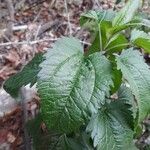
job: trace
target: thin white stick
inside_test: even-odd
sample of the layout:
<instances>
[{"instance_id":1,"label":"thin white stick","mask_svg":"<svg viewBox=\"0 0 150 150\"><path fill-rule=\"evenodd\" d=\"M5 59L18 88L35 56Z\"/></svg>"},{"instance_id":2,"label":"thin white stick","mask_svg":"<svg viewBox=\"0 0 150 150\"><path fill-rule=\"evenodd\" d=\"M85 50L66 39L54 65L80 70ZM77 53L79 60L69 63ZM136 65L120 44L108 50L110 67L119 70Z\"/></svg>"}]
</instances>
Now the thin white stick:
<instances>
[{"instance_id":1,"label":"thin white stick","mask_svg":"<svg viewBox=\"0 0 150 150\"><path fill-rule=\"evenodd\" d=\"M85 45L91 46L91 43L85 42L86 41L81 41L79 42Z\"/></svg>"},{"instance_id":2,"label":"thin white stick","mask_svg":"<svg viewBox=\"0 0 150 150\"><path fill-rule=\"evenodd\" d=\"M39 32L41 28L41 23L38 27L37 32L36 32L34 40L36 40L38 36Z\"/></svg>"},{"instance_id":3,"label":"thin white stick","mask_svg":"<svg viewBox=\"0 0 150 150\"><path fill-rule=\"evenodd\" d=\"M72 34L72 30L70 20L69 12L68 11L67 0L64 0L66 12L68 20L69 33L71 36Z\"/></svg>"},{"instance_id":4,"label":"thin white stick","mask_svg":"<svg viewBox=\"0 0 150 150\"><path fill-rule=\"evenodd\" d=\"M34 22L36 22L40 15L42 11L42 10L41 8L39 12L33 21Z\"/></svg>"},{"instance_id":5,"label":"thin white stick","mask_svg":"<svg viewBox=\"0 0 150 150\"><path fill-rule=\"evenodd\" d=\"M13 26L12 29L13 31L24 30L25 30L29 27L26 25L23 25L19 26ZM9 29L2 29L4 30L0 30L0 33L7 31Z\"/></svg>"}]
</instances>

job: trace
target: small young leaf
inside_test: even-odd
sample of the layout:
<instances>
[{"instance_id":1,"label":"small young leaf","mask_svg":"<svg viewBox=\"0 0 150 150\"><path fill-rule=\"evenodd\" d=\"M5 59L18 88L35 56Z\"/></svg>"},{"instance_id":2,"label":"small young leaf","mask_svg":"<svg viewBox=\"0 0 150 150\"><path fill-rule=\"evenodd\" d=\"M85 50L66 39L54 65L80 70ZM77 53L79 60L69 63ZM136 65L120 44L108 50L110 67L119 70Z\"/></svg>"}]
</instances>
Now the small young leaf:
<instances>
[{"instance_id":1,"label":"small young leaf","mask_svg":"<svg viewBox=\"0 0 150 150\"><path fill-rule=\"evenodd\" d=\"M97 31L96 36L93 42L92 43L92 44L89 48L88 54L93 54L91 53L102 51L105 46L107 41L109 37L109 35L107 35L108 31L107 33L108 29L110 29L112 25L111 26L111 22L107 21L102 21L99 26L99 31Z\"/></svg>"},{"instance_id":2,"label":"small young leaf","mask_svg":"<svg viewBox=\"0 0 150 150\"><path fill-rule=\"evenodd\" d=\"M150 35L149 35L143 31L141 31L134 29L131 33L131 41L137 46L144 49L145 52L150 53Z\"/></svg>"},{"instance_id":3,"label":"small young leaf","mask_svg":"<svg viewBox=\"0 0 150 150\"><path fill-rule=\"evenodd\" d=\"M131 22L133 18L139 7L141 7L142 1L140 0L129 0L123 9L119 12L117 14L113 21L113 26L118 26L126 24L130 22L130 20Z\"/></svg>"},{"instance_id":4,"label":"small young leaf","mask_svg":"<svg viewBox=\"0 0 150 150\"><path fill-rule=\"evenodd\" d=\"M109 34L112 35L113 35L127 29L132 27L133 28L134 27L141 26L141 22L138 20L133 20L130 22L122 25L114 26L109 30Z\"/></svg>"},{"instance_id":5,"label":"small young leaf","mask_svg":"<svg viewBox=\"0 0 150 150\"><path fill-rule=\"evenodd\" d=\"M139 38L135 40L134 43L135 45L143 49L145 53L150 53L150 37L149 39Z\"/></svg>"},{"instance_id":6,"label":"small young leaf","mask_svg":"<svg viewBox=\"0 0 150 150\"><path fill-rule=\"evenodd\" d=\"M143 31L142 31L135 29L133 31L132 29L131 36L131 41L135 41L138 37L139 38L149 39L150 37L148 34Z\"/></svg>"},{"instance_id":7,"label":"small young leaf","mask_svg":"<svg viewBox=\"0 0 150 150\"><path fill-rule=\"evenodd\" d=\"M36 55L22 70L18 73L10 77L4 84L4 86L3 86L6 91L13 97L17 97L18 95L19 89L23 86L27 85L27 84L31 83L32 86L35 82L36 84L37 76L37 75L40 70L39 64L43 61L43 55L41 52L40 54L36 54Z\"/></svg>"},{"instance_id":8,"label":"small young leaf","mask_svg":"<svg viewBox=\"0 0 150 150\"><path fill-rule=\"evenodd\" d=\"M93 35L91 39L93 39L92 44L89 49L88 54L88 55L93 53L99 51L103 50L104 47L108 38L109 38L109 34L107 34L108 29L112 27L112 23L111 22L115 15L115 14L116 13L111 10L103 11L89 11L89 12L82 15L80 19L81 26L85 25L84 26L84 27L89 29Z\"/></svg>"},{"instance_id":9,"label":"small young leaf","mask_svg":"<svg viewBox=\"0 0 150 150\"><path fill-rule=\"evenodd\" d=\"M111 65L107 59L99 53L92 54L86 58L83 53L83 49L80 43L77 39L73 38L62 38L55 43L52 50L48 51L45 55L46 59L41 65L42 69L39 73L38 86L38 91L41 98L41 108L44 120L48 127L51 129L57 130L62 132L69 133L79 128L88 118L90 113L95 112L101 107L101 105L105 103L105 95L109 93L110 88L109 86L113 84L111 77Z\"/></svg>"},{"instance_id":10,"label":"small young leaf","mask_svg":"<svg viewBox=\"0 0 150 150\"><path fill-rule=\"evenodd\" d=\"M104 107L100 109L98 113L92 116L92 118L90 122L87 127L87 132L91 132L91 136L94 141L94 147L98 146L97 147L98 150L124 150L129 149L127 150L133 150L132 148L130 149L130 147L132 144L133 134L133 130L134 126L133 117L131 109L132 108L131 101L134 99L132 94L129 89L123 86L119 89L118 94L118 100L112 101L108 104L104 105Z\"/></svg>"},{"instance_id":11,"label":"small young leaf","mask_svg":"<svg viewBox=\"0 0 150 150\"><path fill-rule=\"evenodd\" d=\"M107 10L106 12L106 10L98 11L90 10L92 11L89 11L86 13L81 14L80 21L80 25L82 26L87 22L94 20L98 23L102 20L107 21L112 21L112 20L115 16L115 12L111 10Z\"/></svg>"},{"instance_id":12,"label":"small young leaf","mask_svg":"<svg viewBox=\"0 0 150 150\"><path fill-rule=\"evenodd\" d=\"M150 95L149 97L150 91L150 73L149 66L145 63L143 58L140 53L141 52L136 51L131 48L130 49L123 51L121 55L117 57L117 63L118 69L121 69L123 76L128 82L137 100L139 111L139 117L138 121L139 123L143 121L143 120L150 112Z\"/></svg>"},{"instance_id":13,"label":"small young leaf","mask_svg":"<svg viewBox=\"0 0 150 150\"><path fill-rule=\"evenodd\" d=\"M128 41L124 35L120 34L116 34L115 36L111 38L109 42L105 48L106 51L108 51L106 52L110 54L115 52L119 52L125 48L129 45Z\"/></svg>"},{"instance_id":14,"label":"small young leaf","mask_svg":"<svg viewBox=\"0 0 150 150\"><path fill-rule=\"evenodd\" d=\"M81 14L80 21L80 25L82 26L87 22L90 20L93 20L91 21L95 20L97 23L99 20L99 16L100 18L101 14L95 11L92 10L86 13Z\"/></svg>"},{"instance_id":15,"label":"small young leaf","mask_svg":"<svg viewBox=\"0 0 150 150\"><path fill-rule=\"evenodd\" d=\"M146 27L150 28L150 20L141 18L139 18L139 20L142 24L143 25Z\"/></svg>"}]
</instances>

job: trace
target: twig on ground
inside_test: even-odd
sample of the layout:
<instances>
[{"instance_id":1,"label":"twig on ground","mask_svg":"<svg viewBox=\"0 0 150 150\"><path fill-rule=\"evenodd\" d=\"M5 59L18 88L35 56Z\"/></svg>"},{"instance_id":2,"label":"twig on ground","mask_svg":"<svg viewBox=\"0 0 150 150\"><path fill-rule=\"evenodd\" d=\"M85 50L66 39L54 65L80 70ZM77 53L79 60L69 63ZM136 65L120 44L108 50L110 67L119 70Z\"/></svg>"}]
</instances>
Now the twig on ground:
<instances>
[{"instance_id":1,"label":"twig on ground","mask_svg":"<svg viewBox=\"0 0 150 150\"><path fill-rule=\"evenodd\" d=\"M40 9L39 13L38 13L33 21L33 23L36 22L40 15L42 11L42 9Z\"/></svg>"},{"instance_id":2,"label":"twig on ground","mask_svg":"<svg viewBox=\"0 0 150 150\"><path fill-rule=\"evenodd\" d=\"M64 0L65 7L68 20L69 33L71 36L72 34L72 30L70 20L69 12L68 11L67 0Z\"/></svg>"},{"instance_id":3,"label":"twig on ground","mask_svg":"<svg viewBox=\"0 0 150 150\"><path fill-rule=\"evenodd\" d=\"M41 27L41 23L38 27L37 31L35 35L34 40L37 40L37 38L39 34Z\"/></svg>"},{"instance_id":4,"label":"twig on ground","mask_svg":"<svg viewBox=\"0 0 150 150\"><path fill-rule=\"evenodd\" d=\"M50 7L54 7L52 6L54 5L56 0L52 0L50 3Z\"/></svg>"},{"instance_id":5,"label":"twig on ground","mask_svg":"<svg viewBox=\"0 0 150 150\"><path fill-rule=\"evenodd\" d=\"M2 34L3 38L9 42L11 42L9 38L4 34L3 35Z\"/></svg>"},{"instance_id":6,"label":"twig on ground","mask_svg":"<svg viewBox=\"0 0 150 150\"><path fill-rule=\"evenodd\" d=\"M26 96L27 98L26 93L27 95L25 87L22 87L20 92L21 96L21 103L23 111L23 115L22 120L23 124L24 136L24 145L26 150L31 150L32 149L31 146L30 142L30 138L28 134L28 132L26 128L26 124L28 119L27 120L28 117L26 105L27 101L27 100Z\"/></svg>"},{"instance_id":7,"label":"twig on ground","mask_svg":"<svg viewBox=\"0 0 150 150\"><path fill-rule=\"evenodd\" d=\"M5 31L8 31L4 33L7 35L12 36L13 34L13 30L12 30L14 23L15 19L14 15L15 13L13 5L12 0L6 0L6 4L9 12L10 18L10 22L9 20L7 27L8 25L8 30Z\"/></svg>"},{"instance_id":8,"label":"twig on ground","mask_svg":"<svg viewBox=\"0 0 150 150\"><path fill-rule=\"evenodd\" d=\"M15 20L14 14L15 14L13 5L12 0L6 0L7 7L9 12L10 18L10 19L13 23Z\"/></svg>"},{"instance_id":9,"label":"twig on ground","mask_svg":"<svg viewBox=\"0 0 150 150\"><path fill-rule=\"evenodd\" d=\"M59 20L57 20L50 22L46 23L43 25L41 27L37 35L38 36L39 36L46 31L51 28L55 26L58 26L60 22Z\"/></svg>"},{"instance_id":10,"label":"twig on ground","mask_svg":"<svg viewBox=\"0 0 150 150\"><path fill-rule=\"evenodd\" d=\"M7 35L7 32L8 34L11 29L11 32L14 31L25 30L29 27L26 25L21 25L19 26L12 26L12 28L10 28L12 29L7 28L0 30L0 37L3 36L9 37Z\"/></svg>"},{"instance_id":11,"label":"twig on ground","mask_svg":"<svg viewBox=\"0 0 150 150\"><path fill-rule=\"evenodd\" d=\"M28 41L16 42L10 42L4 43L0 43L0 47L4 46L15 45L19 45L26 44L31 45L43 42L49 41L54 42L58 40L60 38L50 38L48 39L44 39L32 41ZM79 41L83 44L85 44L90 46L91 44L87 42L83 41Z\"/></svg>"}]
</instances>

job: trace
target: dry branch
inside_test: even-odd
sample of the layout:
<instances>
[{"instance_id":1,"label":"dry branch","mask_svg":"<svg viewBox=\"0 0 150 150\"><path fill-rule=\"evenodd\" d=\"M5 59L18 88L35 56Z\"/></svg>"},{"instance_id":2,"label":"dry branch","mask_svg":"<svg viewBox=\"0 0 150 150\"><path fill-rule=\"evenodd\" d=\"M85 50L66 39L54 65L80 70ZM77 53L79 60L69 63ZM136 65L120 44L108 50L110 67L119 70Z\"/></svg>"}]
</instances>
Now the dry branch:
<instances>
[{"instance_id":1,"label":"dry branch","mask_svg":"<svg viewBox=\"0 0 150 150\"><path fill-rule=\"evenodd\" d=\"M0 43L0 47L4 46L15 45L21 45L26 44L31 45L43 42L49 41L54 42L58 40L60 38L50 38L48 39L44 39L32 41L28 41L16 42L10 42L4 43ZM83 44L88 45L90 46L91 44L87 42L83 41L79 41Z\"/></svg>"},{"instance_id":2,"label":"dry branch","mask_svg":"<svg viewBox=\"0 0 150 150\"><path fill-rule=\"evenodd\" d=\"M67 0L64 0L65 8L68 20L68 24L69 30L70 35L72 35L72 30L70 20L69 12L68 11L68 7Z\"/></svg>"},{"instance_id":3,"label":"dry branch","mask_svg":"<svg viewBox=\"0 0 150 150\"><path fill-rule=\"evenodd\" d=\"M49 29L55 26L58 26L60 22L59 20L54 20L56 21L52 21L45 24L41 26L37 35L38 37L40 35Z\"/></svg>"},{"instance_id":4,"label":"dry branch","mask_svg":"<svg viewBox=\"0 0 150 150\"><path fill-rule=\"evenodd\" d=\"M12 27L12 31L25 30L29 27L26 25L21 25L19 26L14 26ZM0 33L3 33L7 31L9 29L4 28L6 29L0 30Z\"/></svg>"},{"instance_id":5,"label":"dry branch","mask_svg":"<svg viewBox=\"0 0 150 150\"><path fill-rule=\"evenodd\" d=\"M10 18L10 19L13 23L15 20L14 14L15 14L13 5L12 0L6 0L7 7L9 12Z\"/></svg>"},{"instance_id":6,"label":"dry branch","mask_svg":"<svg viewBox=\"0 0 150 150\"><path fill-rule=\"evenodd\" d=\"M6 4L9 12L10 17L10 21L8 23L8 29L5 33L7 37L7 35L12 36L13 34L12 35L13 31L12 33L13 30L12 29L15 19L14 15L15 13L13 5L12 0L6 0Z\"/></svg>"}]
</instances>

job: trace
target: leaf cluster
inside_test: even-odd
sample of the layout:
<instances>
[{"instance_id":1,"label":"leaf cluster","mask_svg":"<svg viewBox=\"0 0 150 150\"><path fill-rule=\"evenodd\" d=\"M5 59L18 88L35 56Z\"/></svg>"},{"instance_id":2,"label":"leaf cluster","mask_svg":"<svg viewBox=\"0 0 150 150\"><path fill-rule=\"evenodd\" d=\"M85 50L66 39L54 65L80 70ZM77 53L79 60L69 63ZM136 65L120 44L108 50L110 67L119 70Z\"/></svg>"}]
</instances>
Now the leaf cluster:
<instances>
[{"instance_id":1,"label":"leaf cluster","mask_svg":"<svg viewBox=\"0 0 150 150\"><path fill-rule=\"evenodd\" d=\"M40 57L40 61L33 60L19 73L6 81L4 87L11 95L22 86L30 82L36 81L39 95L41 99L41 117L50 131L57 133L52 140L49 138L48 147L45 149L74 150L82 149L85 150L132 150L137 149L134 144L133 140L142 122L150 113L150 72L149 67L144 60L142 54L139 50L143 52L150 53L150 35L142 30L143 25L148 28L147 23L143 23L143 19L137 15L138 10L142 4L142 0L129 0L126 5L121 11L115 12L111 10L105 11L90 11L81 15L80 22L81 26L88 29L91 34L91 45L89 48L87 53L84 53L83 47L78 39L71 37L64 37L58 40L48 52ZM32 134L36 137L43 137L34 133ZM39 138L35 138L35 141L39 141ZM24 75L27 78L20 78ZM49 137L53 137L51 133ZM53 148L50 146L55 145Z\"/></svg>"}]
</instances>

